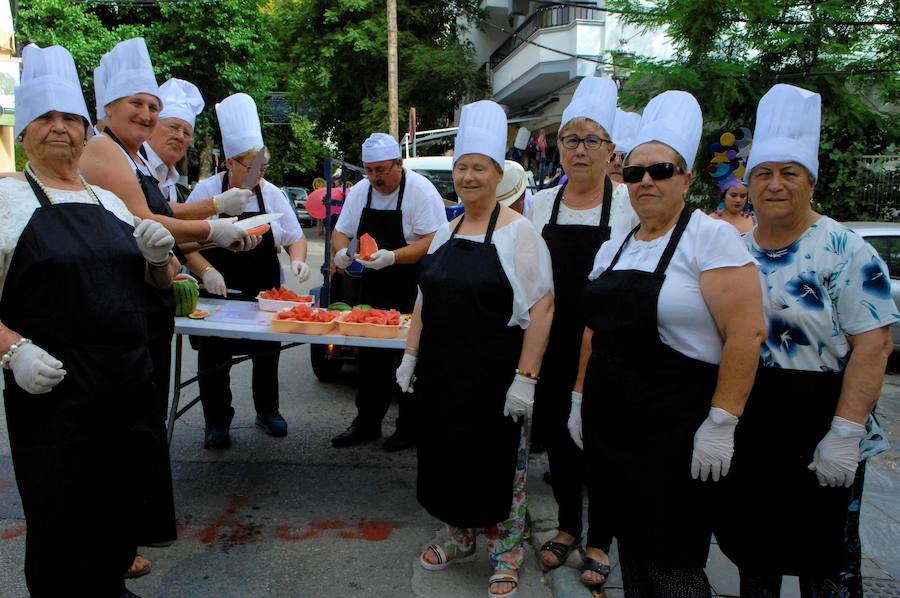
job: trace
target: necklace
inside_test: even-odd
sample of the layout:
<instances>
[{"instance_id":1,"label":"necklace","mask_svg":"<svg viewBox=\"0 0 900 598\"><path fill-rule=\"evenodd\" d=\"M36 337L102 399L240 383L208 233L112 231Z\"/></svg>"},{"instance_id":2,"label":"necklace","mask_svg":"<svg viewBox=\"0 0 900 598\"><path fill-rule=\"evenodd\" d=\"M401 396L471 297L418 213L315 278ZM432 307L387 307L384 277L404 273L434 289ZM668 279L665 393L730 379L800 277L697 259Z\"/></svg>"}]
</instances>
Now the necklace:
<instances>
[{"instance_id":1,"label":"necklace","mask_svg":"<svg viewBox=\"0 0 900 598\"><path fill-rule=\"evenodd\" d=\"M596 206L592 208L585 208L578 206L572 206L566 205L567 208L574 210L578 210L593 209L602 205L602 201L604 192L604 188L599 191L594 198L599 197L601 198L601 203ZM567 194L564 193L562 200L563 204L566 204ZM591 203L590 201L586 203Z\"/></svg>"},{"instance_id":2,"label":"necklace","mask_svg":"<svg viewBox=\"0 0 900 598\"><path fill-rule=\"evenodd\" d=\"M26 162L25 171L32 177L45 194L49 200L53 203L49 192L47 188L36 174L30 164L30 162ZM98 198L93 190L86 181L81 173L79 171L78 176L80 181L92 202L99 205L100 203Z\"/></svg>"}]
</instances>

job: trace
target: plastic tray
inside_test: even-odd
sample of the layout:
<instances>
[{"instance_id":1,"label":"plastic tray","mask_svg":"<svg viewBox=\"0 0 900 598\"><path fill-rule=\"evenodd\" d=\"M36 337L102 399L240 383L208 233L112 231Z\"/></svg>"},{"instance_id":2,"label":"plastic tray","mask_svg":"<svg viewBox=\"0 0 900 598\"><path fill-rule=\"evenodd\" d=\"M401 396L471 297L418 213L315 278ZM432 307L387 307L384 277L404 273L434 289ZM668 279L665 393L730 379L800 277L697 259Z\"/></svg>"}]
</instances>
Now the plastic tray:
<instances>
[{"instance_id":1,"label":"plastic tray","mask_svg":"<svg viewBox=\"0 0 900 598\"><path fill-rule=\"evenodd\" d=\"M398 336L401 326L399 325L382 325L367 323L349 323L338 320L338 329L340 333L349 336L354 336L384 339L392 339Z\"/></svg>"},{"instance_id":2,"label":"plastic tray","mask_svg":"<svg viewBox=\"0 0 900 598\"><path fill-rule=\"evenodd\" d=\"M284 333L290 333L314 335L324 335L332 332L338 319L327 322L308 322L288 319L282 320L273 317L271 321L271 328L273 332Z\"/></svg>"},{"instance_id":3,"label":"plastic tray","mask_svg":"<svg viewBox=\"0 0 900 598\"><path fill-rule=\"evenodd\" d=\"M276 312L291 308L300 305L306 305L311 307L314 305L313 301L306 302L265 299L257 296L260 311Z\"/></svg>"}]
</instances>

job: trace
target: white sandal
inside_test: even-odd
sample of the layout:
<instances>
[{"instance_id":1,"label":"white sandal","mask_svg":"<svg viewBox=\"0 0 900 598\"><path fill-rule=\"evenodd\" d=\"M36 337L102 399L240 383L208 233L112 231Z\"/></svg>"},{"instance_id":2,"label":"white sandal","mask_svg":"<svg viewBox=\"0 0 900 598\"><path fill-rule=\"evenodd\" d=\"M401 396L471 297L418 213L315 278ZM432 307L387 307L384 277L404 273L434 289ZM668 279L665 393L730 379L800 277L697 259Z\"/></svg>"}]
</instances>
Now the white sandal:
<instances>
[{"instance_id":1,"label":"white sandal","mask_svg":"<svg viewBox=\"0 0 900 598\"><path fill-rule=\"evenodd\" d=\"M489 579L489 585L488 598L510 598L515 595L519 584L518 573L515 569L498 569ZM492 586L498 583L508 583L513 585L513 589L505 593L496 593L492 591Z\"/></svg>"},{"instance_id":2,"label":"white sandal","mask_svg":"<svg viewBox=\"0 0 900 598\"><path fill-rule=\"evenodd\" d=\"M459 553L452 558L448 558L443 545L439 544L432 544L426 547L424 551L420 554L419 561L421 566L428 571L439 571L444 569L454 563L471 561L475 555L475 546L474 542L471 550L465 553ZM426 560L425 555L430 551L437 559L438 563L431 563Z\"/></svg>"}]
</instances>

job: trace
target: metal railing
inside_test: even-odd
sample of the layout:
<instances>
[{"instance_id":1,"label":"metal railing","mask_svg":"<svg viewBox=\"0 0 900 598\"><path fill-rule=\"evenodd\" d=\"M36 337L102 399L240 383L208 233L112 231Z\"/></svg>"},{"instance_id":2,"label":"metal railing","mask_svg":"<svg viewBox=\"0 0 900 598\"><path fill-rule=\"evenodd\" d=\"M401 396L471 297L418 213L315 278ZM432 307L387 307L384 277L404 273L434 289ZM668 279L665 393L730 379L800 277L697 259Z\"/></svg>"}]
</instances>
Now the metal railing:
<instances>
[{"instance_id":1,"label":"metal railing","mask_svg":"<svg viewBox=\"0 0 900 598\"><path fill-rule=\"evenodd\" d=\"M603 21L603 11L594 8L570 6L550 6L539 8L524 22L514 32L489 58L489 67L493 69L509 56L539 30L559 26L567 25L579 20Z\"/></svg>"}]
</instances>

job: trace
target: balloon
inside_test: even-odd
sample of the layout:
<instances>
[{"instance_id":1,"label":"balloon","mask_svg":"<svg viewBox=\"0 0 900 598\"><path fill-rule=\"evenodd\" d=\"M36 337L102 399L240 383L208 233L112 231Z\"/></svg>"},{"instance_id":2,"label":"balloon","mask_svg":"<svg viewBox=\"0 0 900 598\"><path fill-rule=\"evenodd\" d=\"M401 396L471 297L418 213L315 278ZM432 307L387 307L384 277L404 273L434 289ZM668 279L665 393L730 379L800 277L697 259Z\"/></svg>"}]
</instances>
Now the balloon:
<instances>
[{"instance_id":1,"label":"balloon","mask_svg":"<svg viewBox=\"0 0 900 598\"><path fill-rule=\"evenodd\" d=\"M326 216L326 210L323 202L327 188L321 188L313 191L308 195L306 206L307 212L314 218L323 220ZM332 200L344 200L343 191L339 186L332 188ZM336 205L332 204L331 209L332 214L339 214L343 205Z\"/></svg>"},{"instance_id":2,"label":"balloon","mask_svg":"<svg viewBox=\"0 0 900 598\"><path fill-rule=\"evenodd\" d=\"M726 132L720 137L720 141L722 145L726 146L730 146L735 142L735 138L734 134L730 132Z\"/></svg>"}]
</instances>

